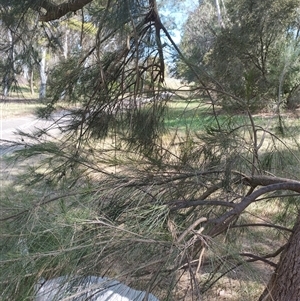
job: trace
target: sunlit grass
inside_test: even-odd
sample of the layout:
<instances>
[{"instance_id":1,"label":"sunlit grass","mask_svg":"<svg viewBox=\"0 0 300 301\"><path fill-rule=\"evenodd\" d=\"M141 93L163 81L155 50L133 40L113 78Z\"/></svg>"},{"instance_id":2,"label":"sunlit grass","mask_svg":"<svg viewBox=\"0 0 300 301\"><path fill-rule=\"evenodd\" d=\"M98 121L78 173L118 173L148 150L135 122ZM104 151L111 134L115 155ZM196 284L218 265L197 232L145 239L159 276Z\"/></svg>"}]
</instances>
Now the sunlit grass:
<instances>
[{"instance_id":1,"label":"sunlit grass","mask_svg":"<svg viewBox=\"0 0 300 301\"><path fill-rule=\"evenodd\" d=\"M35 113L36 109L42 106L38 101L31 102L27 102L23 100L18 100L20 101L9 102L3 103L3 101L0 105L0 115L2 120L4 119L21 116L27 115L31 115Z\"/></svg>"},{"instance_id":2,"label":"sunlit grass","mask_svg":"<svg viewBox=\"0 0 300 301\"><path fill-rule=\"evenodd\" d=\"M179 130L184 130L188 128L191 130L198 130L205 129L203 128L212 122L212 118L211 114L207 114L209 107L206 105L197 102L176 101L169 103L168 108L167 115L165 119L165 125L167 129L174 130L174 129Z\"/></svg>"},{"instance_id":3,"label":"sunlit grass","mask_svg":"<svg viewBox=\"0 0 300 301\"><path fill-rule=\"evenodd\" d=\"M29 87L25 85L16 85L18 86L13 86L10 92L8 97L2 97L0 100L0 115L1 119L11 118L14 117L28 115L33 114L37 108L41 106L41 103L38 98L38 94L36 91L32 94Z\"/></svg>"},{"instance_id":4,"label":"sunlit grass","mask_svg":"<svg viewBox=\"0 0 300 301\"><path fill-rule=\"evenodd\" d=\"M31 245L32 252L48 250L68 243L68 235L60 231L59 226L64 230L74 229L74 236L84 225L93 239L93 232L87 226L86 220L91 219L90 223L96 222L88 209L93 208L93 202L88 208L84 202L81 206L78 196L71 197L68 202L50 203L48 213L58 218L46 220L45 231L50 229L54 235L42 236ZM212 290L208 291L206 297L202 300L229 300L233 301L242 300L248 301L257 300L263 289L271 271L264 268L263 264L254 264L253 269L256 269L256 274L251 275L252 271L249 267L242 267L224 277ZM181 132L183 137L185 130L202 131L209 127L216 127L217 123L209 105L197 100L190 101L177 100L170 102L165 124L170 131L168 139L164 143L168 143L174 130ZM275 232L256 227L242 233L236 230L236 240L240 245L241 250L250 252L254 254L273 250L281 237ZM246 212L245 222L259 222L257 215L269 221L279 220L282 207L275 201L271 203L261 202L254 203L249 209L252 215ZM151 229L151 226L156 224L157 214L164 214L165 206L143 210L141 206L133 209L137 211L135 217L140 219L130 221L131 225L138 224L140 228ZM35 110L38 103L9 103L0 105L7 105L7 116L26 114ZM220 110L216 113L221 126L231 122L235 125L244 124L248 117L242 114L230 117ZM272 131L277 124L277 118L272 119L260 115L253 117L256 123L264 128L267 124ZM13 194L15 206L20 206L26 208L24 201L24 191L13 190L8 187L8 195ZM290 131L297 132L299 125L299 120L293 121L287 117L286 124L295 127ZM39 191L30 191L27 186L27 194L36 194L36 199L40 198ZM229 235L220 238L219 245L223 246ZM64 206L68 205L69 201L71 205L63 216L59 210L65 210ZM110 153L105 153L108 157L113 155L113 146L109 145ZM112 166L105 167L101 165L103 171L108 167L108 172L112 172ZM33 201L28 197L28 207ZM46 173L46 170L40 169L39 173ZM145 224L140 222L145 216ZM133 260L134 256L129 256L128 260ZM200 277L205 277L205 273L201 273ZM90 177L91 183L96 179ZM261 148L262 153L268 150ZM45 222L37 218L37 222ZM161 227L157 227L157 231L161 231ZM58 241L51 240L54 236ZM128 193L128 199L133 196ZM36 215L39 208L38 208L34 211ZM109 157L104 163L109 162ZM102 145L108 146L108 142ZM117 215L118 209L115 203ZM146 222L151 221L149 226ZM246 123L250 125L249 119ZM105 164L99 160L100 164Z\"/></svg>"}]
</instances>

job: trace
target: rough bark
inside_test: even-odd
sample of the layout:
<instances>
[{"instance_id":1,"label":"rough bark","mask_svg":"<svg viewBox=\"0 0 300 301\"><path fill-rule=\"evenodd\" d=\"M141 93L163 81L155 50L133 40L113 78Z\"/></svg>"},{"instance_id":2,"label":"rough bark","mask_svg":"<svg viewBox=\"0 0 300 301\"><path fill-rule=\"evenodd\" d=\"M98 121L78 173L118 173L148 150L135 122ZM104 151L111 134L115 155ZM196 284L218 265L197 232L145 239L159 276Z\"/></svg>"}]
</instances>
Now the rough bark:
<instances>
[{"instance_id":1,"label":"rough bark","mask_svg":"<svg viewBox=\"0 0 300 301\"><path fill-rule=\"evenodd\" d=\"M60 4L56 4L50 0L44 0L34 5L38 5L37 7L33 7L34 9L38 9L42 8L46 10L46 14L40 16L39 20L42 21L46 22L54 20L56 20L70 12L75 12L80 9L81 9L87 4L93 1L94 0L79 0L67 1Z\"/></svg>"},{"instance_id":2,"label":"rough bark","mask_svg":"<svg viewBox=\"0 0 300 301\"><path fill-rule=\"evenodd\" d=\"M285 249L281 255L278 265L267 286L263 293L259 299L259 301L300 301L300 212L299 212L293 231L287 244Z\"/></svg>"}]
</instances>

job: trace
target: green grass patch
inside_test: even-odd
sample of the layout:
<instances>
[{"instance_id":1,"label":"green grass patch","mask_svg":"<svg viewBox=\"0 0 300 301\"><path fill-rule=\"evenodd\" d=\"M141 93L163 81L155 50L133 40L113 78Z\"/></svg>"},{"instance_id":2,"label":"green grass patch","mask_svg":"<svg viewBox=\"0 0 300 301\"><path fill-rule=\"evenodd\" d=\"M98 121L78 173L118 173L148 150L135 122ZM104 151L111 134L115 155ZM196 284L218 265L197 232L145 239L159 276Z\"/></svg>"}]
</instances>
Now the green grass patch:
<instances>
[{"instance_id":1,"label":"green grass patch","mask_svg":"<svg viewBox=\"0 0 300 301\"><path fill-rule=\"evenodd\" d=\"M169 130L180 130L185 131L187 128L190 131L202 131L208 128L217 128L219 124L220 128L228 126L232 128L242 126L251 127L251 121L247 113L238 113L230 115L219 107L216 107L215 115L211 105L204 102L200 99L196 99L194 100L177 100L168 103L168 107L167 114L165 118L165 127ZM294 116L290 116L290 112L283 112L281 119L281 124L279 116L270 114L256 114L252 116L255 126L260 126L277 134L282 130L284 137L287 137L293 135L298 131L300 124L300 119Z\"/></svg>"},{"instance_id":2,"label":"green grass patch","mask_svg":"<svg viewBox=\"0 0 300 301\"><path fill-rule=\"evenodd\" d=\"M207 105L199 104L199 102L176 101L169 104L168 107L167 115L165 119L165 125L167 129L172 130L184 130L188 128L192 130L199 130L204 129L204 127L212 121L212 115L207 114L209 109Z\"/></svg>"},{"instance_id":3,"label":"green grass patch","mask_svg":"<svg viewBox=\"0 0 300 301\"><path fill-rule=\"evenodd\" d=\"M168 111L167 115L165 119L165 125L168 130L184 130L188 129L192 131L204 131L207 127L212 128L218 127L218 125L221 127L229 124L238 126L246 123L250 123L245 120L249 118L247 116L242 114L231 116L224 112L219 109L213 115L213 111L211 105L201 102L201 100L196 100L192 101L177 101L173 102L168 105ZM255 116L254 120L261 123L260 118Z\"/></svg>"}]
</instances>

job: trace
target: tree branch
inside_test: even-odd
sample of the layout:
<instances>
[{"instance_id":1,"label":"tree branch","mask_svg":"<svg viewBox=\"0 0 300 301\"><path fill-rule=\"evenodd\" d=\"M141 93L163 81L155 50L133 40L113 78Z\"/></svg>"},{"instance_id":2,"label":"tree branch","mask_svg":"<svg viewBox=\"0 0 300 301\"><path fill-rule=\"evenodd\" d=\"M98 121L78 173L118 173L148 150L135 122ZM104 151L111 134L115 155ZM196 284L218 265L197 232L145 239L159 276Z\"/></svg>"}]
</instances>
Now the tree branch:
<instances>
[{"instance_id":1,"label":"tree branch","mask_svg":"<svg viewBox=\"0 0 300 301\"><path fill-rule=\"evenodd\" d=\"M283 251L286 246L287 245L282 245L279 249L272 253L264 256L260 256L249 253L241 253L238 255L243 256L249 257L251 258L244 261L242 261L238 262L238 263L224 272L211 283L209 283L208 287L207 285L203 291L204 292L208 290L210 288L218 281L227 274L240 266L244 264L244 262L250 262L248 263L259 261L261 261L268 264L273 267L276 268L277 265L273 262L267 259L268 258L273 258L277 256ZM223 260L227 260L231 257L226 257L228 258L223 258ZM219 269L219 265L215 270Z\"/></svg>"},{"instance_id":2,"label":"tree branch","mask_svg":"<svg viewBox=\"0 0 300 301\"><path fill-rule=\"evenodd\" d=\"M93 1L94 0L76 0L60 3L62 4L56 4L50 0L43 0L38 3L38 9L35 6L34 10L39 10L42 8L46 10L46 14L40 16L39 21L46 22L59 19L60 18L70 12L75 12L80 9L81 9L87 4Z\"/></svg>"},{"instance_id":3,"label":"tree branch","mask_svg":"<svg viewBox=\"0 0 300 301\"><path fill-rule=\"evenodd\" d=\"M169 203L170 209L172 211L176 211L184 208L195 207L200 205L214 206L222 206L234 208L236 205L236 204L224 201L216 200L212 200L196 199L198 200L185 201L183 200L173 201Z\"/></svg>"},{"instance_id":4,"label":"tree branch","mask_svg":"<svg viewBox=\"0 0 300 301\"><path fill-rule=\"evenodd\" d=\"M249 176L242 173L238 171L233 171L232 170L233 174L241 176L243 182L248 185L253 187L260 186L266 186L274 184L283 183L287 182L290 183L294 183L298 184L300 183L299 181L286 178L277 177L271 176L261 175L257 175Z\"/></svg>"},{"instance_id":5,"label":"tree branch","mask_svg":"<svg viewBox=\"0 0 300 301\"><path fill-rule=\"evenodd\" d=\"M300 193L300 182L291 180L288 182L282 182L271 184L267 186L261 188L255 191L249 195L243 198L241 202L235 205L235 208L227 212L220 217L216 219L209 221L211 223L215 226L209 231L209 235L215 236L221 233L240 215L251 203L256 201L258 197L269 192L277 191L282 190L289 190L294 191ZM283 180L280 177L279 180ZM273 182L273 177L272 180Z\"/></svg>"},{"instance_id":6,"label":"tree branch","mask_svg":"<svg viewBox=\"0 0 300 301\"><path fill-rule=\"evenodd\" d=\"M247 224L241 224L237 225L237 224L229 226L231 227L229 228L233 228L248 227L267 227L274 228L280 230L287 231L293 233L293 230L285 227L273 224L261 223L251 223Z\"/></svg>"}]
</instances>

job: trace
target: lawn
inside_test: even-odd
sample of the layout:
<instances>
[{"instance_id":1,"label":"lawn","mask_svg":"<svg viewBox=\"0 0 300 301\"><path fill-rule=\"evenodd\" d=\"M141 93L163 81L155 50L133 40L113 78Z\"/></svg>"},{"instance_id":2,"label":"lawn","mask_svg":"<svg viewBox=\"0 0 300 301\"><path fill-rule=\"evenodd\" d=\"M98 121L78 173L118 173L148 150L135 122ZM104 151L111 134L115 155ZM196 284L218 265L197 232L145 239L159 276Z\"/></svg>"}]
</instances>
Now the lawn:
<instances>
[{"instance_id":1,"label":"lawn","mask_svg":"<svg viewBox=\"0 0 300 301\"><path fill-rule=\"evenodd\" d=\"M188 129L190 131L202 131L209 128L217 128L219 124L221 129L228 126L251 126L251 122L247 113L238 113L229 116L226 112L222 111L220 107L216 106L214 114L211 105L199 99L187 100L176 99L168 104L168 108L165 120L165 126L168 130L185 131ZM267 113L265 112L257 113L252 116L253 121L257 127L265 128L269 131L278 132L283 129L285 138L286 138L299 132L300 119L296 112L294 112L283 110L279 120L279 116L271 112ZM284 128L279 129L280 125Z\"/></svg>"}]
</instances>

